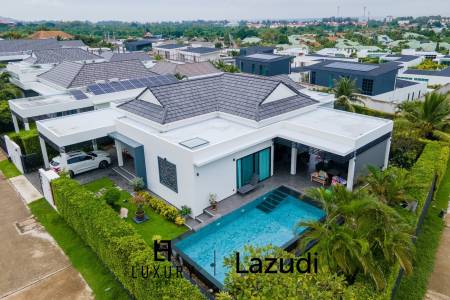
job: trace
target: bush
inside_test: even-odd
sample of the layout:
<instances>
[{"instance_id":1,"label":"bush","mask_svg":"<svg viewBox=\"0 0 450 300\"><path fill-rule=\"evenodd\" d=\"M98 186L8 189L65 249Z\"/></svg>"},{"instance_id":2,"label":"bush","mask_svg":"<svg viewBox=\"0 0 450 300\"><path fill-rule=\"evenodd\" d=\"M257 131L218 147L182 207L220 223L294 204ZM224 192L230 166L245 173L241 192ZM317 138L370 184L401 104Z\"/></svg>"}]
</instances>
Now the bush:
<instances>
[{"instance_id":1,"label":"bush","mask_svg":"<svg viewBox=\"0 0 450 300\"><path fill-rule=\"evenodd\" d=\"M183 205L181 208L180 215L182 216L186 216L190 215L192 211L190 207Z\"/></svg>"},{"instance_id":2,"label":"bush","mask_svg":"<svg viewBox=\"0 0 450 300\"><path fill-rule=\"evenodd\" d=\"M10 133L8 136L17 144L18 144L21 149L23 154L29 155L34 153L41 154L40 144L39 140L39 136L38 132L36 128L34 128L28 131L23 130L18 133Z\"/></svg>"},{"instance_id":3,"label":"bush","mask_svg":"<svg viewBox=\"0 0 450 300\"><path fill-rule=\"evenodd\" d=\"M376 110L371 109L360 105L353 105L353 109L354 108L356 113L362 114L370 116L378 117L382 118L391 119L391 121L394 117L394 114L392 114Z\"/></svg>"},{"instance_id":4,"label":"bush","mask_svg":"<svg viewBox=\"0 0 450 300\"><path fill-rule=\"evenodd\" d=\"M164 279L164 274L158 278L149 274L148 278L132 277L132 267L140 271L142 267L148 266L149 270L156 268L163 270L172 266L170 262L154 262L153 257L153 251L137 233L131 225L120 219L114 211L104 202L97 199L95 195L84 188L77 182L66 177L62 177L52 182L56 205L61 215L65 220L92 249L129 292L137 299L203 299L202 295L198 289L189 283L186 279L173 277Z\"/></svg>"},{"instance_id":5,"label":"bush","mask_svg":"<svg viewBox=\"0 0 450 300\"><path fill-rule=\"evenodd\" d=\"M166 218L168 220L172 222L175 222L178 216L180 216L180 212L174 207L168 204L164 201L155 197L151 196L149 193L145 192L141 192L142 194L147 200L148 205L159 214Z\"/></svg>"},{"instance_id":6,"label":"bush","mask_svg":"<svg viewBox=\"0 0 450 300\"><path fill-rule=\"evenodd\" d=\"M115 187L111 187L107 188L103 196L103 198L108 205L116 211L117 211L120 209L120 205L116 203L120 198L121 194L119 190Z\"/></svg>"},{"instance_id":7,"label":"bush","mask_svg":"<svg viewBox=\"0 0 450 300\"><path fill-rule=\"evenodd\" d=\"M134 191L140 191L144 189L145 188L145 184L142 178L138 177L134 178L130 181L131 186L132 186Z\"/></svg>"}]
</instances>

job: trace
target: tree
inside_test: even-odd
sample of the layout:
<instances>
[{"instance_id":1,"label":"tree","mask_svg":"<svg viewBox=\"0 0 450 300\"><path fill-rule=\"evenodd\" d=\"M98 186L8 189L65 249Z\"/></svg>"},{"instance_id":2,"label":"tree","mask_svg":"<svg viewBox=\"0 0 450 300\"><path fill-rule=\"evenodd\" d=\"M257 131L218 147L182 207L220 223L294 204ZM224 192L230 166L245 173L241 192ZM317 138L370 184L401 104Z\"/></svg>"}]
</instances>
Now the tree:
<instances>
[{"instance_id":1,"label":"tree","mask_svg":"<svg viewBox=\"0 0 450 300\"><path fill-rule=\"evenodd\" d=\"M356 87L356 81L346 77L342 77L338 80L334 80L334 86L333 91L337 100L335 102L335 108L341 109L353 112L355 111L354 106L353 108L354 103L359 103L363 104L363 101L357 100L355 94L359 91Z\"/></svg>"},{"instance_id":2,"label":"tree","mask_svg":"<svg viewBox=\"0 0 450 300\"><path fill-rule=\"evenodd\" d=\"M384 270L396 262L400 263L406 274L412 272L412 256L414 247L412 241L412 230L395 210L362 191L354 192L344 192L345 187L336 186L329 192L325 192L323 188L313 193L323 195L317 199L322 202L327 214L324 222L309 221L299 223L298 226L312 228L306 232L299 244L299 249L303 251L313 241L318 241L314 249L321 254L320 258L327 266L330 271L340 274L344 274L348 279L353 279L360 273L370 277L380 291L385 288L387 275Z\"/></svg>"},{"instance_id":3,"label":"tree","mask_svg":"<svg viewBox=\"0 0 450 300\"><path fill-rule=\"evenodd\" d=\"M189 78L187 76L182 74L178 72L174 75L177 80L181 80Z\"/></svg>"},{"instance_id":4,"label":"tree","mask_svg":"<svg viewBox=\"0 0 450 300\"><path fill-rule=\"evenodd\" d=\"M225 283L224 291L216 295L216 299L220 300L245 299L271 299L275 300L294 299L321 299L325 300L338 299L354 299L353 292L348 288L344 277L330 272L322 272L301 274L297 272L272 274L260 273L255 274L249 273L243 274L237 273L235 255L233 255L225 259L224 265L229 268ZM239 259L242 264L239 268L248 270L252 263L251 258L255 257L262 258L264 270L269 263L263 260L267 257L276 258L281 258L285 261L289 259L293 260L297 259L293 253L286 252L279 248L271 246L256 248L247 245L244 251L245 255Z\"/></svg>"},{"instance_id":5,"label":"tree","mask_svg":"<svg viewBox=\"0 0 450 300\"><path fill-rule=\"evenodd\" d=\"M412 182L409 178L408 173L405 169L395 167L391 167L383 171L376 167L372 166L368 166L369 174L366 178L368 184L369 192L379 200L385 204L392 206L400 204L401 202L410 200L409 199L407 186L411 186Z\"/></svg>"},{"instance_id":6,"label":"tree","mask_svg":"<svg viewBox=\"0 0 450 300\"><path fill-rule=\"evenodd\" d=\"M441 131L446 129L450 123L450 104L447 95L434 92L433 93L427 94L424 101L408 101L403 103L400 107L401 113L410 123L412 127L419 129L423 137L430 139L436 136L446 136L447 134Z\"/></svg>"}]
</instances>

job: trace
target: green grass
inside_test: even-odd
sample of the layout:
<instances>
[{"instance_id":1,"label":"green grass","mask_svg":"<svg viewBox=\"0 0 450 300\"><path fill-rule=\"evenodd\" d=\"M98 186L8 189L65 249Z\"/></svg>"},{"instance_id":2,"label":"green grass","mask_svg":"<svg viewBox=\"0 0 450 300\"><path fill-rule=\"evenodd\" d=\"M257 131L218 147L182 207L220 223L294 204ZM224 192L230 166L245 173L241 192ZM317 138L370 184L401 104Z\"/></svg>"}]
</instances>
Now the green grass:
<instances>
[{"instance_id":1,"label":"green grass","mask_svg":"<svg viewBox=\"0 0 450 300\"><path fill-rule=\"evenodd\" d=\"M81 274L92 290L97 300L104 299L130 299L128 293L116 279L114 276L91 249L51 206L47 203L46 199L42 199L28 204L32 212L55 240L69 258L72 264Z\"/></svg>"},{"instance_id":2,"label":"green grass","mask_svg":"<svg viewBox=\"0 0 450 300\"><path fill-rule=\"evenodd\" d=\"M158 214L150 208L146 207L145 211L150 220L140 224L136 224L132 219L135 213L136 209L135 205L129 201L131 199L131 195L125 191L121 191L121 196L119 202L122 207L126 207L129 211L126 221L133 226L146 242L152 247L153 243L152 237L155 235L160 235L164 239L169 239L170 241L188 230L185 226L179 226L167 220L162 216ZM95 193L104 188L111 187L115 185L111 179L105 177L83 185L86 188Z\"/></svg>"},{"instance_id":3,"label":"green grass","mask_svg":"<svg viewBox=\"0 0 450 300\"><path fill-rule=\"evenodd\" d=\"M6 159L2 161L0 161L0 169L3 173L6 178L10 178L22 175L20 172L13 163Z\"/></svg>"},{"instance_id":4,"label":"green grass","mask_svg":"<svg viewBox=\"0 0 450 300\"><path fill-rule=\"evenodd\" d=\"M426 292L429 278L434 269L435 257L444 225L443 220L437 216L442 209L446 210L450 193L450 163L449 163L444 177L432 203L424 220L421 231L417 239L415 260L413 272L410 276L402 278L400 285L395 296L395 300L419 300L423 299Z\"/></svg>"}]
</instances>

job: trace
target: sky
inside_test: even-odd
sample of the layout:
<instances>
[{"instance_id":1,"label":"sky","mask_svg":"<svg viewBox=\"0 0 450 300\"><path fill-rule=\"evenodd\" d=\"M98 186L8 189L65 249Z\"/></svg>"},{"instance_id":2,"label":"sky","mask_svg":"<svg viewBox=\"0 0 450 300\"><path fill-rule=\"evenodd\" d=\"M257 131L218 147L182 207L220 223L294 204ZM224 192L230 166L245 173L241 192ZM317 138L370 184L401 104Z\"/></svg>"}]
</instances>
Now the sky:
<instances>
[{"instance_id":1,"label":"sky","mask_svg":"<svg viewBox=\"0 0 450 300\"><path fill-rule=\"evenodd\" d=\"M92 21L109 20L136 21L144 22L194 20L200 19L207 20L241 20L318 18L336 16L338 5L340 8L340 16L362 16L365 5L371 16L384 17L389 15L396 16L402 16L441 15L450 16L450 7L447 0L367 0L363 1L349 0L215 0L0 0L0 16L13 18L26 21L47 20L88 20Z\"/></svg>"}]
</instances>

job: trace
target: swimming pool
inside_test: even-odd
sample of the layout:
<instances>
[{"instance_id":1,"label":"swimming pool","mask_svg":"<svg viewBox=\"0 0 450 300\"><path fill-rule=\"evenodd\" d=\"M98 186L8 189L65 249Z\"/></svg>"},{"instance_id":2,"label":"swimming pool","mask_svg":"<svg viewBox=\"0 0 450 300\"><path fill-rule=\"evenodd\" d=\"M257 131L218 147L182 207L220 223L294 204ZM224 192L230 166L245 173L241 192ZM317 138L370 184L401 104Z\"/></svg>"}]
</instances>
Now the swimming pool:
<instances>
[{"instance_id":1,"label":"swimming pool","mask_svg":"<svg viewBox=\"0 0 450 300\"><path fill-rule=\"evenodd\" d=\"M325 212L305 197L294 191L282 186L260 197L231 213L219 219L175 243L175 248L187 262L195 267L201 274L218 287L222 286L228 270L223 266L223 259L231 255L236 251L243 253L244 247L247 243L257 247L270 244L284 248L295 240L307 228L296 228L296 224L300 221L313 220L319 220L325 216ZM215 260L216 264L215 269L213 264Z\"/></svg>"}]
</instances>

